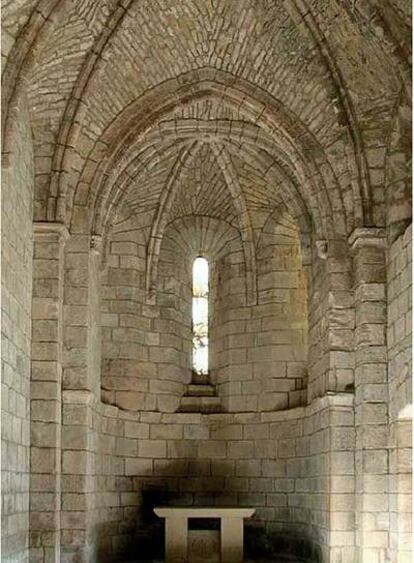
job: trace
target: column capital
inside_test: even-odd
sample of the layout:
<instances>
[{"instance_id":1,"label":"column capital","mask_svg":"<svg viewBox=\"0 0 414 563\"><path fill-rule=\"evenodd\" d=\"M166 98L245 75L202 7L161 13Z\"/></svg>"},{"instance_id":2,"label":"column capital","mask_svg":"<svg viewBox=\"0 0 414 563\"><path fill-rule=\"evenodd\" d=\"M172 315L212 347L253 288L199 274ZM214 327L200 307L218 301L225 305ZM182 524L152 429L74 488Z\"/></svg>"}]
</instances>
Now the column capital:
<instances>
[{"instance_id":1,"label":"column capital","mask_svg":"<svg viewBox=\"0 0 414 563\"><path fill-rule=\"evenodd\" d=\"M324 260L326 260L328 256L328 241L323 239L319 240L316 240L315 243L316 248L318 257Z\"/></svg>"},{"instance_id":2,"label":"column capital","mask_svg":"<svg viewBox=\"0 0 414 563\"><path fill-rule=\"evenodd\" d=\"M100 254L102 250L102 246L103 242L102 236L98 234L92 234L90 237L90 248L92 252L96 254Z\"/></svg>"},{"instance_id":3,"label":"column capital","mask_svg":"<svg viewBox=\"0 0 414 563\"><path fill-rule=\"evenodd\" d=\"M386 243L386 233L385 228L377 227L358 227L352 232L348 238L348 242L350 247L352 251L354 251L361 247L367 247L367 246L385 249Z\"/></svg>"},{"instance_id":4,"label":"column capital","mask_svg":"<svg viewBox=\"0 0 414 563\"><path fill-rule=\"evenodd\" d=\"M35 237L43 237L58 238L60 243L64 243L69 236L69 232L65 224L57 222L33 222L33 232Z\"/></svg>"}]
</instances>

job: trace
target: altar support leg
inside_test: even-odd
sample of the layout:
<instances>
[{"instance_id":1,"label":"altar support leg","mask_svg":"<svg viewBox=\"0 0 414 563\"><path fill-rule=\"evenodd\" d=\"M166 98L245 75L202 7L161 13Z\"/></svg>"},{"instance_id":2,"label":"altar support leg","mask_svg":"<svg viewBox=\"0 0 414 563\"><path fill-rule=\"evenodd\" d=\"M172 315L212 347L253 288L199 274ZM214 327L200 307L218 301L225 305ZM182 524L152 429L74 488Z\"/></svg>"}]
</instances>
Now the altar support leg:
<instances>
[{"instance_id":1,"label":"altar support leg","mask_svg":"<svg viewBox=\"0 0 414 563\"><path fill-rule=\"evenodd\" d=\"M167 517L165 523L166 535L165 533L166 541L165 551L166 553L166 563L187 563L187 547L188 525L187 518L174 517L170 518Z\"/></svg>"},{"instance_id":2,"label":"altar support leg","mask_svg":"<svg viewBox=\"0 0 414 563\"><path fill-rule=\"evenodd\" d=\"M242 563L243 559L243 518L221 518L221 559L222 563Z\"/></svg>"}]
</instances>

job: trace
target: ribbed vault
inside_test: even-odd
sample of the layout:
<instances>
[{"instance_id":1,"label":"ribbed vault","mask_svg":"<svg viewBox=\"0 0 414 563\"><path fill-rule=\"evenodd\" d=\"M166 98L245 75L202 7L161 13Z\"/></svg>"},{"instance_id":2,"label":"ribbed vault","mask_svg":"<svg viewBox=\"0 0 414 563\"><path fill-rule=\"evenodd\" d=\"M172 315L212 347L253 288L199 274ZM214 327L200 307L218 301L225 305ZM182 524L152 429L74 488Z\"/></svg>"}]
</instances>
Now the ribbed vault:
<instances>
[{"instance_id":1,"label":"ribbed vault","mask_svg":"<svg viewBox=\"0 0 414 563\"><path fill-rule=\"evenodd\" d=\"M148 244L146 288L150 299L155 298L158 258L165 228L170 221L183 215L209 215L237 224L242 238L248 283L247 293L249 302L253 303L257 300L256 265L253 232L247 205L231 160L224 146L213 143L204 145L195 141L181 150L169 176L165 189L161 193L159 204L155 216ZM186 169L193 173L188 186L188 172L186 181L182 181Z\"/></svg>"},{"instance_id":2,"label":"ribbed vault","mask_svg":"<svg viewBox=\"0 0 414 563\"><path fill-rule=\"evenodd\" d=\"M186 505L255 506L250 559L280 559L277 549L327 562L395 561L409 556L406 534L410 514L406 498L408 413L410 405L411 127L411 0L2 0L2 169L4 180L2 219L4 382L5 493L2 544L4 561L121 561L129 544L134 555L151 561L164 558L155 548L162 545L147 516L155 504L183 499ZM191 264L200 255L210 260L209 304L204 297L203 326L208 308L209 374L192 374L193 303Z\"/></svg>"},{"instance_id":3,"label":"ribbed vault","mask_svg":"<svg viewBox=\"0 0 414 563\"><path fill-rule=\"evenodd\" d=\"M29 96L36 155L35 217L39 220L59 220L71 225L75 193L92 202L87 187L95 176L93 170L103 170L121 159L118 150L136 142L148 129L156 128L169 112L176 118L193 119L250 120L271 132L274 141L307 170L307 179L297 178L303 189L312 182L334 194L320 203L325 209L313 220L328 238L333 234L323 223L323 216L332 217L341 234L349 234L355 226L384 224L383 198L376 183L377 158L373 154L368 131L389 122L402 87L409 94L409 47L410 9L408 3L383 3L371 0L363 5L336 1L327 3L286 0L277 2L241 0L235 12L231 2L194 0L178 4L172 0L142 2L109 0L98 3L86 0L6 2L3 8L6 65L3 72L4 148L7 154L8 133L7 118L22 90ZM94 208L85 211L92 230ZM301 193L306 206L311 207L307 194Z\"/></svg>"}]
</instances>

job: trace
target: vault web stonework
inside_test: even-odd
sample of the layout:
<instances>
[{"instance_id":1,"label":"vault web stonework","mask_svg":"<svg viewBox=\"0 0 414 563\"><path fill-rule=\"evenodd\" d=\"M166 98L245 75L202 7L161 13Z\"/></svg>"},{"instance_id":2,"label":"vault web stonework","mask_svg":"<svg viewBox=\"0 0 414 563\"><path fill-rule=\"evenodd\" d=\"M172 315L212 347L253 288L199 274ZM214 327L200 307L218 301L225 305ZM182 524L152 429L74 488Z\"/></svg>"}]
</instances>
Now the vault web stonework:
<instances>
[{"instance_id":1,"label":"vault web stonework","mask_svg":"<svg viewBox=\"0 0 414 563\"><path fill-rule=\"evenodd\" d=\"M4 0L2 8L2 504L2 562L85 563L127 560L131 552L140 559L162 558L162 529L148 517L155 505L171 504L253 507L256 514L246 526L246 556L274 560L287 554L324 563L404 563L411 560L411 402L411 3L407 0L351 2L300 0L18 0ZM197 256L208 260L208 375L193 373L192 268Z\"/></svg>"}]
</instances>

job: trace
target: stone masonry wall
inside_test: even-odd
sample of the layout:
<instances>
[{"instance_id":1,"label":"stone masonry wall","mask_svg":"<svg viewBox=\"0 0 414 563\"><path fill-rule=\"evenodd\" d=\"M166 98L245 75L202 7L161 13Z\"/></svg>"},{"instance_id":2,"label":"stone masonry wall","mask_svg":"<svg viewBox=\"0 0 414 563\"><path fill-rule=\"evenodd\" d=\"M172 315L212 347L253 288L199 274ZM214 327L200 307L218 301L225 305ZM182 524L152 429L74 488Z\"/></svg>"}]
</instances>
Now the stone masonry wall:
<instances>
[{"instance_id":1,"label":"stone masonry wall","mask_svg":"<svg viewBox=\"0 0 414 563\"><path fill-rule=\"evenodd\" d=\"M296 407L305 403L307 367L307 297L306 276L302 268L299 242L297 232L293 224L286 220L279 223L270 219L264 227L257 245L257 304L246 303L246 273L242 249L236 247L213 265L211 305L211 365L212 377L227 411L270 411Z\"/></svg>"},{"instance_id":2,"label":"stone masonry wall","mask_svg":"<svg viewBox=\"0 0 414 563\"><path fill-rule=\"evenodd\" d=\"M306 388L308 380L308 279L303 264L299 236L295 225L286 213L268 220L262 231L258 246L257 260L258 278L258 306L252 315L261 320L261 325L254 348L250 353L256 361L254 365L254 374L259 373L262 380L261 391L259 398L259 410L266 411L280 407L291 408L306 404Z\"/></svg>"},{"instance_id":3,"label":"stone masonry wall","mask_svg":"<svg viewBox=\"0 0 414 563\"><path fill-rule=\"evenodd\" d=\"M101 277L103 288L102 315L102 395L104 402L129 410L155 410L170 412L177 410L186 383L190 381L192 345L191 336L191 282L192 262L200 253L208 258L210 265L210 342L209 349L211 381L215 384L225 410L233 412L278 410L295 407L305 403L307 366L307 280L301 264L300 247L297 231L291 220L280 222L269 220L262 231L257 250L257 303L247 303L247 279L245 258L239 232L227 223L208 217L184 217L173 222L165 229L157 265L156 301L149 303L145 285L148 229L145 225L146 215L119 222L110 237L106 265Z\"/></svg>"},{"instance_id":4,"label":"stone masonry wall","mask_svg":"<svg viewBox=\"0 0 414 563\"><path fill-rule=\"evenodd\" d=\"M157 297L155 303L148 302L145 286L145 260L146 254L145 229L136 221L121 224L110 239L107 266L102 274L103 293L102 306L102 395L104 402L129 410L148 410L173 411L178 408L180 398L184 392L184 385L190 381L191 344L191 277L189 264L183 262L182 254L166 238L159 258L157 284Z\"/></svg>"},{"instance_id":5,"label":"stone masonry wall","mask_svg":"<svg viewBox=\"0 0 414 563\"><path fill-rule=\"evenodd\" d=\"M30 397L31 401L31 461L30 484L30 561L55 560L60 559L61 464L61 448L62 444L61 423L62 402L61 398L62 386L62 349L63 331L62 320L63 298L63 253L67 232L62 224L36 222L33 226L34 237L32 319L32 353Z\"/></svg>"},{"instance_id":6,"label":"stone masonry wall","mask_svg":"<svg viewBox=\"0 0 414 563\"><path fill-rule=\"evenodd\" d=\"M388 329L387 334L388 350L389 406L390 432L390 551L393 562L404 563L412 560L412 540L411 536L412 526L412 495L411 491L412 481L412 362L411 342L412 328L412 229L410 225L404 233L393 243L388 252L387 263Z\"/></svg>"},{"instance_id":7,"label":"stone masonry wall","mask_svg":"<svg viewBox=\"0 0 414 563\"><path fill-rule=\"evenodd\" d=\"M387 287L388 309L388 330L387 334L389 369L390 401L390 415L391 421L396 421L407 407L412 403L411 385L412 379L411 370L412 364L411 349L410 351L412 329L411 324L412 305L411 300L412 274L412 229L411 224L405 232L393 243L388 252L387 261Z\"/></svg>"},{"instance_id":8,"label":"stone masonry wall","mask_svg":"<svg viewBox=\"0 0 414 563\"><path fill-rule=\"evenodd\" d=\"M28 113L22 101L15 114L14 133L11 153L4 156L2 171L2 301L2 382L1 387L2 427L2 560L6 563L27 561L29 530L29 481L30 459L30 378L31 332L32 254L33 250L32 227L33 163L31 136Z\"/></svg>"},{"instance_id":9,"label":"stone masonry wall","mask_svg":"<svg viewBox=\"0 0 414 563\"><path fill-rule=\"evenodd\" d=\"M354 387L354 353L353 332L355 328L355 314L352 281L352 269L346 242L338 240L317 241L312 258L312 264L310 268L309 296L309 367L307 401L311 402L315 397L322 396L327 392L337 392L352 391Z\"/></svg>"},{"instance_id":10,"label":"stone masonry wall","mask_svg":"<svg viewBox=\"0 0 414 563\"><path fill-rule=\"evenodd\" d=\"M153 507L160 504L253 506L257 509L254 518L246 523L246 547L258 553L287 551L320 557L325 562L334 560L353 561L354 494L354 467L353 456L354 440L352 395L346 394L316 400L311 406L293 409L287 412L203 415L199 414L143 412L139 413L127 412L113 406L95 403L90 395L76 405L66 392L62 433L73 432L74 425L88 425L93 421L89 431L95 450L85 443L74 442L63 461L63 521L71 524L70 535L71 546L64 559L71 562L85 541L83 523L86 517L91 523L90 549L100 561L106 561L129 551L137 557L137 544L141 549L139 557L162 555L163 536L162 523L152 514ZM91 473L95 473L94 508L85 514L79 497L68 488L75 489L79 470L75 461L86 455L91 457Z\"/></svg>"},{"instance_id":11,"label":"stone masonry wall","mask_svg":"<svg viewBox=\"0 0 414 563\"><path fill-rule=\"evenodd\" d=\"M62 403L61 408L62 440L60 466L61 470L60 533L61 563L87 562L96 560L97 541L95 527L99 517L99 486L105 487L98 481L96 466L96 453L98 449L98 440L95 428L95 406L100 400L100 324L100 287L99 283L100 249L100 239L76 233L76 226L65 244L64 268L63 347Z\"/></svg>"}]
</instances>

